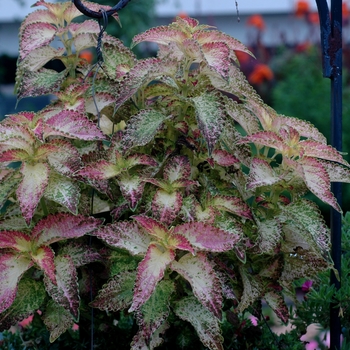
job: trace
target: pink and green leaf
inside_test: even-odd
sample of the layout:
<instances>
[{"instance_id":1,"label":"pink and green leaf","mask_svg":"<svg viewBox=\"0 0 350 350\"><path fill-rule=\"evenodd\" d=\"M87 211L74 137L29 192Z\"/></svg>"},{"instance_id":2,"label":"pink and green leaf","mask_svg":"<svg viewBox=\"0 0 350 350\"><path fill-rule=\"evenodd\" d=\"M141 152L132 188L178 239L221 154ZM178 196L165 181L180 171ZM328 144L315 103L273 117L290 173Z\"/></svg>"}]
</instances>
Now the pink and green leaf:
<instances>
[{"instance_id":1,"label":"pink and green leaf","mask_svg":"<svg viewBox=\"0 0 350 350\"><path fill-rule=\"evenodd\" d=\"M12 304L15 299L18 287L18 283L24 272L28 270L33 264L29 258L21 255L10 253L2 253L0 256L0 313L9 308Z\"/></svg>"},{"instance_id":2,"label":"pink and green leaf","mask_svg":"<svg viewBox=\"0 0 350 350\"><path fill-rule=\"evenodd\" d=\"M55 261L54 263L55 254L53 250L49 247L47 246L41 246L33 251L31 255L33 262L44 272L46 276L50 279L51 283L55 284L57 283L56 278L55 271L56 273Z\"/></svg>"},{"instance_id":3,"label":"pink and green leaf","mask_svg":"<svg viewBox=\"0 0 350 350\"><path fill-rule=\"evenodd\" d=\"M129 312L137 310L150 298L155 289L157 284L163 278L165 271L167 267L175 258L175 252L171 250L162 250L158 248L156 244L151 244L149 247L144 259L140 263L137 270L137 276L134 291L134 295L132 304L129 310Z\"/></svg>"},{"instance_id":4,"label":"pink and green leaf","mask_svg":"<svg viewBox=\"0 0 350 350\"><path fill-rule=\"evenodd\" d=\"M109 245L114 247L121 248L128 250L131 254L135 255L140 254L145 254L151 241L151 237L134 222L124 221L119 221L112 224L103 227L91 233L105 242Z\"/></svg>"},{"instance_id":5,"label":"pink and green leaf","mask_svg":"<svg viewBox=\"0 0 350 350\"><path fill-rule=\"evenodd\" d=\"M80 267L89 263L97 261L102 260L102 256L93 247L84 245L73 241L69 242L71 243L65 245L60 249L59 254L61 256L69 256L72 260L75 267Z\"/></svg>"},{"instance_id":6,"label":"pink and green leaf","mask_svg":"<svg viewBox=\"0 0 350 350\"><path fill-rule=\"evenodd\" d=\"M58 283L52 283L52 279L44 278L46 289L48 293L56 303L63 307L65 310L69 311L76 321L79 319L79 306L80 300L78 288L78 278L76 269L72 260L69 256L61 256L63 255L55 257L56 275L55 279Z\"/></svg>"},{"instance_id":7,"label":"pink and green leaf","mask_svg":"<svg viewBox=\"0 0 350 350\"><path fill-rule=\"evenodd\" d=\"M160 239L165 239L168 235L168 231L167 227L158 221L150 217L139 215L137 216L133 216L133 219L137 221L140 225L143 228L151 235L156 237Z\"/></svg>"},{"instance_id":8,"label":"pink and green leaf","mask_svg":"<svg viewBox=\"0 0 350 350\"><path fill-rule=\"evenodd\" d=\"M73 317L70 312L52 300L48 300L50 301L47 303L45 311L42 317L44 323L50 332L50 342L53 342L62 334L73 327L74 323Z\"/></svg>"},{"instance_id":9,"label":"pink and green leaf","mask_svg":"<svg viewBox=\"0 0 350 350\"><path fill-rule=\"evenodd\" d=\"M132 210L135 210L138 203L141 200L145 184L139 176L122 176L118 179L118 183L120 187L121 192L124 198L128 201L129 205Z\"/></svg>"},{"instance_id":10,"label":"pink and green leaf","mask_svg":"<svg viewBox=\"0 0 350 350\"><path fill-rule=\"evenodd\" d=\"M228 152L223 150L214 150L211 156L215 163L221 166L228 167L240 162L235 156Z\"/></svg>"},{"instance_id":11,"label":"pink and green leaf","mask_svg":"<svg viewBox=\"0 0 350 350\"><path fill-rule=\"evenodd\" d=\"M44 130L44 137L53 136L63 136L67 138L79 139L84 140L104 140L105 137L99 128L85 116L77 112L72 111L68 110L64 110L46 120Z\"/></svg>"},{"instance_id":12,"label":"pink and green leaf","mask_svg":"<svg viewBox=\"0 0 350 350\"><path fill-rule=\"evenodd\" d=\"M220 321L209 311L194 297L186 297L177 302L175 305L174 311L177 316L183 320L190 322L196 331L203 345L207 347L212 350L223 350L223 342L224 340L221 333Z\"/></svg>"},{"instance_id":13,"label":"pink and green leaf","mask_svg":"<svg viewBox=\"0 0 350 350\"><path fill-rule=\"evenodd\" d=\"M219 99L215 94L204 93L196 97L192 98L196 112L196 117L199 128L203 136L207 143L208 153L210 157L218 140L221 134L223 127L223 123L224 111Z\"/></svg>"},{"instance_id":14,"label":"pink and green leaf","mask_svg":"<svg viewBox=\"0 0 350 350\"><path fill-rule=\"evenodd\" d=\"M171 158L170 158L164 168L163 175L164 179L168 180L171 183L178 180L186 180L190 177L191 173L191 165L187 156L176 156Z\"/></svg>"},{"instance_id":15,"label":"pink and green leaf","mask_svg":"<svg viewBox=\"0 0 350 350\"><path fill-rule=\"evenodd\" d=\"M182 206L182 194L177 191L170 193L163 190L157 190L152 202L152 210L154 217L165 225L168 226L174 221L180 210Z\"/></svg>"},{"instance_id":16,"label":"pink and green leaf","mask_svg":"<svg viewBox=\"0 0 350 350\"><path fill-rule=\"evenodd\" d=\"M265 220L257 223L258 228L259 238L258 246L262 254L263 253L272 253L276 252L275 250L282 239L282 228L280 223L275 219L268 219L270 220Z\"/></svg>"},{"instance_id":17,"label":"pink and green leaf","mask_svg":"<svg viewBox=\"0 0 350 350\"><path fill-rule=\"evenodd\" d=\"M272 309L283 323L287 323L289 319L289 313L288 308L281 293L280 293L273 291L269 291L271 292L267 292L264 296L264 298L266 302Z\"/></svg>"},{"instance_id":18,"label":"pink and green leaf","mask_svg":"<svg viewBox=\"0 0 350 350\"><path fill-rule=\"evenodd\" d=\"M80 196L80 188L78 183L68 178L52 172L50 175L49 181L44 193L44 197L57 203L63 206L69 210L72 214L77 214L78 207Z\"/></svg>"},{"instance_id":19,"label":"pink and green leaf","mask_svg":"<svg viewBox=\"0 0 350 350\"><path fill-rule=\"evenodd\" d=\"M98 228L102 224L101 220L91 217L80 215L74 215L66 213L59 213L57 214L52 214L39 221L32 231L32 236L36 241L37 246L53 244L52 243L71 238L77 238L90 233Z\"/></svg>"},{"instance_id":20,"label":"pink and green leaf","mask_svg":"<svg viewBox=\"0 0 350 350\"><path fill-rule=\"evenodd\" d=\"M200 47L206 60L209 66L224 77L226 78L228 74L229 66L231 65L230 56L232 56L231 50L227 44L223 42L207 42Z\"/></svg>"},{"instance_id":21,"label":"pink and green leaf","mask_svg":"<svg viewBox=\"0 0 350 350\"><path fill-rule=\"evenodd\" d=\"M89 305L100 310L116 312L127 308L131 305L133 297L133 290L135 283L136 276L136 272L132 271L125 271L110 279L100 290L96 298Z\"/></svg>"},{"instance_id":22,"label":"pink and green leaf","mask_svg":"<svg viewBox=\"0 0 350 350\"><path fill-rule=\"evenodd\" d=\"M0 315L0 331L7 330L12 326L25 319L31 315L39 309L42 305L46 297L46 292L43 283L30 278L23 277L19 282L16 297L14 301L10 307L5 312Z\"/></svg>"},{"instance_id":23,"label":"pink and green leaf","mask_svg":"<svg viewBox=\"0 0 350 350\"><path fill-rule=\"evenodd\" d=\"M179 234L187 238L191 245L199 250L209 251L216 252L221 252L229 250L233 248L240 239L239 235L228 232L202 222L192 222L179 225L174 228L174 234Z\"/></svg>"},{"instance_id":24,"label":"pink and green leaf","mask_svg":"<svg viewBox=\"0 0 350 350\"><path fill-rule=\"evenodd\" d=\"M188 254L184 255L179 261L174 261L170 264L170 268L177 272L187 280L191 285L194 294L199 301L219 319L221 319L221 311L223 299L221 292L220 281L216 275L213 267L208 260L204 253L201 252L196 255Z\"/></svg>"},{"instance_id":25,"label":"pink and green leaf","mask_svg":"<svg viewBox=\"0 0 350 350\"><path fill-rule=\"evenodd\" d=\"M27 163L23 163L20 170L23 176L22 181L16 191L17 196L22 214L28 224L29 224L34 214L36 208L48 184L49 178L49 174L50 170L48 165L44 163L37 163L33 165Z\"/></svg>"},{"instance_id":26,"label":"pink and green leaf","mask_svg":"<svg viewBox=\"0 0 350 350\"><path fill-rule=\"evenodd\" d=\"M138 114L133 116L129 121L126 128L125 133L123 137L123 145L125 149L132 148L138 146L143 146L147 144L152 141L159 130L163 125L164 121L169 118L169 117L155 110L148 109L146 110L141 110Z\"/></svg>"},{"instance_id":27,"label":"pink and green leaf","mask_svg":"<svg viewBox=\"0 0 350 350\"><path fill-rule=\"evenodd\" d=\"M1 209L11 194L18 186L21 180L21 176L18 175L18 172L12 170L4 169L0 171L0 180L1 184L0 189L0 207Z\"/></svg>"},{"instance_id":28,"label":"pink and green leaf","mask_svg":"<svg viewBox=\"0 0 350 350\"><path fill-rule=\"evenodd\" d=\"M250 208L241 198L237 197L229 196L218 195L214 197L213 197L211 201L210 200L210 205L220 210L226 211L237 215L248 219L252 219L252 214Z\"/></svg>"},{"instance_id":29,"label":"pink and green leaf","mask_svg":"<svg viewBox=\"0 0 350 350\"><path fill-rule=\"evenodd\" d=\"M15 250L19 252L30 252L32 247L31 240L30 236L27 234L23 232L15 231L0 231L0 248L7 248Z\"/></svg>"}]
</instances>

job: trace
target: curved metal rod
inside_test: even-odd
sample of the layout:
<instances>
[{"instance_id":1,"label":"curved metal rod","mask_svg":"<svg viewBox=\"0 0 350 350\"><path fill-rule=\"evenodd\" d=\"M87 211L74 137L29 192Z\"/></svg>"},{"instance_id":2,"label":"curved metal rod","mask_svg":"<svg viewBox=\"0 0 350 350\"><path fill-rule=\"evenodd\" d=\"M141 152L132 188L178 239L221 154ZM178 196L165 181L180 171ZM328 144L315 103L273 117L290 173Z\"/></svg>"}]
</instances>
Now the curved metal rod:
<instances>
[{"instance_id":1,"label":"curved metal rod","mask_svg":"<svg viewBox=\"0 0 350 350\"><path fill-rule=\"evenodd\" d=\"M78 8L77 9L85 15L89 17L98 19L103 18L103 13L100 11L94 11L90 9L83 4L81 0L73 0L74 5ZM131 0L120 0L116 5L109 10L105 12L108 17L112 16L112 15L120 10L126 6Z\"/></svg>"}]
</instances>

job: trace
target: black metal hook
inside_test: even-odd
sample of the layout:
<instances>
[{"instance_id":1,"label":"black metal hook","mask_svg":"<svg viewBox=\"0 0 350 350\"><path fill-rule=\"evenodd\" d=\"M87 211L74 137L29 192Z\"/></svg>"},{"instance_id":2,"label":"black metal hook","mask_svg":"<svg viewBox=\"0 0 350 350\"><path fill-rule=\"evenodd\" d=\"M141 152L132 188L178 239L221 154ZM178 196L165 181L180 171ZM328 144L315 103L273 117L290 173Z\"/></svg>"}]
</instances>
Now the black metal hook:
<instances>
[{"instance_id":1,"label":"black metal hook","mask_svg":"<svg viewBox=\"0 0 350 350\"><path fill-rule=\"evenodd\" d=\"M89 17L99 19L104 18L104 16L110 17L111 16L126 6L131 0L121 0L113 7L109 10L104 12L100 11L94 11L90 9L83 4L81 0L72 0L77 9L85 15Z\"/></svg>"}]
</instances>

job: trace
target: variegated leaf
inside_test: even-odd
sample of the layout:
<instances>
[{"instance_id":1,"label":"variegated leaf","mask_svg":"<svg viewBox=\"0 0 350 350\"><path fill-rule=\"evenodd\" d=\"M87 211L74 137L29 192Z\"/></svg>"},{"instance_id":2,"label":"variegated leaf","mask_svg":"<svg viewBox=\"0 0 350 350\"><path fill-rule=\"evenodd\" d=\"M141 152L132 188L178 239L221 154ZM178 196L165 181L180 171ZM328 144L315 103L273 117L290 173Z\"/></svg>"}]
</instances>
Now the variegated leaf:
<instances>
[{"instance_id":1,"label":"variegated leaf","mask_svg":"<svg viewBox=\"0 0 350 350\"><path fill-rule=\"evenodd\" d=\"M55 261L54 263L55 254L53 250L48 246L42 246L38 248L31 254L31 255L33 262L43 271L46 276L50 279L51 283L55 284L57 283L56 278L55 272L56 270Z\"/></svg>"},{"instance_id":2,"label":"variegated leaf","mask_svg":"<svg viewBox=\"0 0 350 350\"><path fill-rule=\"evenodd\" d=\"M216 275L213 267L208 260L204 253L200 252L194 256L191 254L187 254L181 257L179 261L173 261L169 267L174 270L184 277L191 285L194 294L199 301L219 319L222 317L221 311L223 299L220 289L220 281Z\"/></svg>"},{"instance_id":3,"label":"variegated leaf","mask_svg":"<svg viewBox=\"0 0 350 350\"><path fill-rule=\"evenodd\" d=\"M61 256L69 256L72 260L75 267L80 267L89 263L97 261L102 260L102 258L95 248L78 243L74 242L70 242L70 243L65 245L60 249L59 254Z\"/></svg>"},{"instance_id":4,"label":"variegated leaf","mask_svg":"<svg viewBox=\"0 0 350 350\"><path fill-rule=\"evenodd\" d=\"M139 332L146 341L147 344L156 330L161 327L164 322L167 318L170 312L170 307L169 303L171 296L175 290L174 282L167 280L161 280L157 285L154 292L151 296L142 306L136 313L136 319L139 326Z\"/></svg>"},{"instance_id":5,"label":"variegated leaf","mask_svg":"<svg viewBox=\"0 0 350 350\"><path fill-rule=\"evenodd\" d=\"M31 278L24 278L19 281L18 286L16 298L11 306L5 312L0 315L0 331L7 330L18 322L28 317L40 308L43 303L46 297L46 292L43 284L41 281L37 281Z\"/></svg>"},{"instance_id":6,"label":"variegated leaf","mask_svg":"<svg viewBox=\"0 0 350 350\"><path fill-rule=\"evenodd\" d=\"M80 23L71 23L65 27L65 30L69 30L73 37L75 37L80 34L87 33L94 34L98 34L100 31L99 25L98 25L97 21L93 20L85 20L84 22Z\"/></svg>"},{"instance_id":7,"label":"variegated leaf","mask_svg":"<svg viewBox=\"0 0 350 350\"><path fill-rule=\"evenodd\" d=\"M49 23L41 22L36 23L31 23L26 25L23 29L21 33L20 42L20 59L22 60L30 53L34 50L40 48L44 46L48 46L53 40L55 36L57 31L57 27Z\"/></svg>"},{"instance_id":8,"label":"variegated leaf","mask_svg":"<svg viewBox=\"0 0 350 350\"><path fill-rule=\"evenodd\" d=\"M11 170L5 169L7 170L0 170L0 180L1 184L0 189L0 207L1 209L11 194L17 187L21 180L21 176L19 176L18 172Z\"/></svg>"},{"instance_id":9,"label":"variegated leaf","mask_svg":"<svg viewBox=\"0 0 350 350\"><path fill-rule=\"evenodd\" d=\"M20 31L19 29L20 34L23 33L24 29L29 25L33 23L47 23L56 24L57 20L56 16L52 13L46 10L41 9L32 12L28 14L22 22L21 24Z\"/></svg>"},{"instance_id":10,"label":"variegated leaf","mask_svg":"<svg viewBox=\"0 0 350 350\"><path fill-rule=\"evenodd\" d=\"M39 221L32 231L32 236L36 241L36 246L47 245L70 238L77 238L86 234L90 234L102 224L101 220L96 218L79 215L74 215L66 213L60 213L56 214L52 214Z\"/></svg>"},{"instance_id":11,"label":"variegated leaf","mask_svg":"<svg viewBox=\"0 0 350 350\"><path fill-rule=\"evenodd\" d=\"M148 217L141 215L137 215L139 216L133 216L133 219L137 221L150 235L157 237L162 240L163 239L165 239L168 235L168 230L166 226L154 219L150 217Z\"/></svg>"},{"instance_id":12,"label":"variegated leaf","mask_svg":"<svg viewBox=\"0 0 350 350\"><path fill-rule=\"evenodd\" d=\"M169 193L163 190L157 190L152 202L152 210L154 217L165 225L168 226L174 221L180 210L182 206L182 195L180 192L176 191Z\"/></svg>"},{"instance_id":13,"label":"variegated leaf","mask_svg":"<svg viewBox=\"0 0 350 350\"><path fill-rule=\"evenodd\" d=\"M245 143L250 142L265 146L272 148L274 148L282 153L287 152L289 148L284 142L283 138L276 134L275 132L271 131L261 131L254 134L252 134L242 138L238 143Z\"/></svg>"},{"instance_id":14,"label":"variegated leaf","mask_svg":"<svg viewBox=\"0 0 350 350\"><path fill-rule=\"evenodd\" d=\"M78 288L78 279L77 272L72 259L68 256L61 256L63 255L55 257L56 277L57 284L53 284L51 279L48 279L45 275L44 280L47 292L52 298L55 302L71 313L75 321L78 321L79 317L79 306L80 300Z\"/></svg>"},{"instance_id":15,"label":"variegated leaf","mask_svg":"<svg viewBox=\"0 0 350 350\"><path fill-rule=\"evenodd\" d=\"M156 134L163 125L164 121L170 117L155 110L147 109L149 110L141 110L138 114L133 116L129 121L126 128L124 136L122 141L124 149L129 149L138 146L143 146L153 140Z\"/></svg>"},{"instance_id":16,"label":"variegated leaf","mask_svg":"<svg viewBox=\"0 0 350 350\"><path fill-rule=\"evenodd\" d=\"M69 138L85 140L104 140L105 137L99 128L85 116L77 112L68 110L64 110L46 120L44 126L44 137L46 138L49 136L63 136Z\"/></svg>"},{"instance_id":17,"label":"variegated leaf","mask_svg":"<svg viewBox=\"0 0 350 350\"><path fill-rule=\"evenodd\" d=\"M120 174L122 171L121 167L111 162L102 159L95 162L93 162L87 165L78 171L78 174L81 176L86 177L91 180L106 180L114 177Z\"/></svg>"},{"instance_id":18,"label":"variegated leaf","mask_svg":"<svg viewBox=\"0 0 350 350\"><path fill-rule=\"evenodd\" d=\"M187 238L191 245L199 250L203 250L207 251L218 252L226 251L232 249L239 240L240 236L220 229L216 227L206 224L202 222L192 222L179 225L174 228L174 234L178 234L182 235Z\"/></svg>"},{"instance_id":19,"label":"variegated leaf","mask_svg":"<svg viewBox=\"0 0 350 350\"><path fill-rule=\"evenodd\" d=\"M97 43L96 38L93 34L88 33L84 33L78 35L73 38L73 41L76 52L80 52L86 49L93 47L95 47Z\"/></svg>"},{"instance_id":20,"label":"variegated leaf","mask_svg":"<svg viewBox=\"0 0 350 350\"><path fill-rule=\"evenodd\" d=\"M58 203L68 209L72 214L77 214L78 207L80 196L80 188L78 183L63 176L52 172L50 175L49 181L44 193L44 197L57 203Z\"/></svg>"},{"instance_id":21,"label":"variegated leaf","mask_svg":"<svg viewBox=\"0 0 350 350\"><path fill-rule=\"evenodd\" d=\"M228 196L217 195L211 199L210 204L211 205L220 210L226 211L237 215L248 219L252 219L252 214L250 208L242 199L238 197Z\"/></svg>"},{"instance_id":22,"label":"variegated leaf","mask_svg":"<svg viewBox=\"0 0 350 350\"><path fill-rule=\"evenodd\" d=\"M257 222L259 237L258 245L261 253L277 253L276 248L277 250L277 245L281 242L282 238L282 228L280 223L275 219L268 219L270 220L258 221Z\"/></svg>"},{"instance_id":23,"label":"variegated leaf","mask_svg":"<svg viewBox=\"0 0 350 350\"><path fill-rule=\"evenodd\" d=\"M240 274L242 279L243 285L243 293L240 301L236 310L240 313L242 313L251 305L258 299L260 298L263 292L263 286L261 282L257 280L257 278L253 276L249 273L242 267L240 269Z\"/></svg>"},{"instance_id":24,"label":"variegated leaf","mask_svg":"<svg viewBox=\"0 0 350 350\"><path fill-rule=\"evenodd\" d=\"M1 253L0 256L0 313L9 308L12 304L16 296L18 286L18 282L22 276L24 272L28 270L33 264L29 258L27 257L11 253Z\"/></svg>"},{"instance_id":25,"label":"variegated leaf","mask_svg":"<svg viewBox=\"0 0 350 350\"><path fill-rule=\"evenodd\" d=\"M185 297L179 301L175 304L174 311L177 316L183 320L190 322L196 331L202 343L211 350L223 350L223 338L221 334L220 321L209 311L199 303L195 297Z\"/></svg>"},{"instance_id":26,"label":"variegated leaf","mask_svg":"<svg viewBox=\"0 0 350 350\"><path fill-rule=\"evenodd\" d=\"M213 150L221 134L224 125L223 120L224 114L223 107L218 97L214 94L204 93L199 96L192 98L195 107L196 113L196 117L199 128L201 132L207 143L208 153L210 157Z\"/></svg>"},{"instance_id":27,"label":"variegated leaf","mask_svg":"<svg viewBox=\"0 0 350 350\"><path fill-rule=\"evenodd\" d=\"M143 350L154 349L161 345L164 341L164 337L162 337L162 336L170 326L169 322L164 321L160 327L156 329L152 335L150 340L147 340L140 331L134 336L132 341L130 345L130 349L133 350Z\"/></svg>"},{"instance_id":28,"label":"variegated leaf","mask_svg":"<svg viewBox=\"0 0 350 350\"><path fill-rule=\"evenodd\" d=\"M85 111L92 114L96 116L98 116L99 111L102 111L102 109L115 103L115 96L109 93L103 92L98 92L93 95L95 97L90 97L85 99Z\"/></svg>"},{"instance_id":29,"label":"variegated leaf","mask_svg":"<svg viewBox=\"0 0 350 350\"><path fill-rule=\"evenodd\" d=\"M52 300L48 300L50 301L47 303L45 311L42 317L44 323L50 332L50 342L53 342L62 334L73 327L74 323L73 317L70 312L65 309L61 306L56 303Z\"/></svg>"},{"instance_id":30,"label":"variegated leaf","mask_svg":"<svg viewBox=\"0 0 350 350\"><path fill-rule=\"evenodd\" d=\"M31 239L29 235L23 232L15 231L3 230L5 231L0 231L0 248L7 248L15 250L19 252L30 252L31 250Z\"/></svg>"},{"instance_id":31,"label":"variegated leaf","mask_svg":"<svg viewBox=\"0 0 350 350\"><path fill-rule=\"evenodd\" d=\"M289 318L289 313L288 308L281 293L275 292L276 291L272 291L265 293L264 298L267 304L271 307L278 317L283 323L287 323Z\"/></svg>"},{"instance_id":32,"label":"variegated leaf","mask_svg":"<svg viewBox=\"0 0 350 350\"><path fill-rule=\"evenodd\" d=\"M20 206L22 214L28 224L29 224L34 214L36 208L48 184L50 170L48 165L43 163L37 163L33 165L27 163L23 163L20 170L23 176L22 181L19 186L16 192L17 196Z\"/></svg>"},{"instance_id":33,"label":"variegated leaf","mask_svg":"<svg viewBox=\"0 0 350 350\"><path fill-rule=\"evenodd\" d=\"M104 241L108 244L114 247L121 248L128 250L131 254L135 255L140 254L145 254L149 245L151 241L151 237L146 233L142 230L139 227L135 222L124 221L120 221L103 227L93 232L92 234L97 237Z\"/></svg>"},{"instance_id":34,"label":"variegated leaf","mask_svg":"<svg viewBox=\"0 0 350 350\"><path fill-rule=\"evenodd\" d=\"M293 202L290 204L282 208L291 232L300 236L310 247L314 251L324 256L330 248L330 231L323 218L317 205L310 201L303 199ZM289 241L289 235L286 236L286 241Z\"/></svg>"},{"instance_id":35,"label":"variegated leaf","mask_svg":"<svg viewBox=\"0 0 350 350\"><path fill-rule=\"evenodd\" d=\"M186 180L190 177L191 173L191 165L187 156L176 156L171 158L170 158L164 168L163 175L164 179L168 180L171 183L178 180Z\"/></svg>"},{"instance_id":36,"label":"variegated leaf","mask_svg":"<svg viewBox=\"0 0 350 350\"><path fill-rule=\"evenodd\" d=\"M350 169L343 166L334 162L326 161L319 160L324 168L325 168L330 178L331 183L332 182L337 182L350 183Z\"/></svg>"},{"instance_id":37,"label":"variegated leaf","mask_svg":"<svg viewBox=\"0 0 350 350\"><path fill-rule=\"evenodd\" d=\"M172 250L161 250L154 244L150 244L144 259L140 263L137 270L137 276L134 291L134 295L132 304L129 310L131 312L139 309L150 297L154 291L157 284L163 277L165 271L167 267L175 258L175 252Z\"/></svg>"},{"instance_id":38,"label":"variegated leaf","mask_svg":"<svg viewBox=\"0 0 350 350\"><path fill-rule=\"evenodd\" d=\"M136 272L132 271L125 271L115 276L111 279L100 289L98 294L96 298L89 305L98 309L106 311L112 311L114 312L128 308L131 305L133 297L133 290L135 283L136 276Z\"/></svg>"},{"instance_id":39,"label":"variegated leaf","mask_svg":"<svg viewBox=\"0 0 350 350\"><path fill-rule=\"evenodd\" d=\"M229 66L231 65L230 56L232 56L231 51L228 45L224 42L208 42L202 45L201 44L201 49L206 60L209 66L224 77L226 78L228 74Z\"/></svg>"},{"instance_id":40,"label":"variegated leaf","mask_svg":"<svg viewBox=\"0 0 350 350\"><path fill-rule=\"evenodd\" d=\"M220 165L221 166L228 167L240 162L234 155L224 150L214 150L212 154L212 158L216 164Z\"/></svg>"},{"instance_id":41,"label":"variegated leaf","mask_svg":"<svg viewBox=\"0 0 350 350\"><path fill-rule=\"evenodd\" d=\"M121 192L123 196L128 202L131 210L135 210L138 203L142 197L143 192L145 185L145 184L139 176L120 176L119 180L118 178L118 183L120 187Z\"/></svg>"},{"instance_id":42,"label":"variegated leaf","mask_svg":"<svg viewBox=\"0 0 350 350\"><path fill-rule=\"evenodd\" d=\"M18 100L19 100L25 97L33 97L45 95L53 93L59 89L69 72L68 68L60 72L56 72L56 71L44 68L42 68L37 71L33 72L29 71L23 71L19 69L17 70L16 81L16 91Z\"/></svg>"},{"instance_id":43,"label":"variegated leaf","mask_svg":"<svg viewBox=\"0 0 350 350\"><path fill-rule=\"evenodd\" d=\"M276 174L274 170L267 161L260 158L253 158L251 164L249 175L247 182L247 189L253 190L259 187L272 185L276 183L281 180L281 177Z\"/></svg>"}]
</instances>

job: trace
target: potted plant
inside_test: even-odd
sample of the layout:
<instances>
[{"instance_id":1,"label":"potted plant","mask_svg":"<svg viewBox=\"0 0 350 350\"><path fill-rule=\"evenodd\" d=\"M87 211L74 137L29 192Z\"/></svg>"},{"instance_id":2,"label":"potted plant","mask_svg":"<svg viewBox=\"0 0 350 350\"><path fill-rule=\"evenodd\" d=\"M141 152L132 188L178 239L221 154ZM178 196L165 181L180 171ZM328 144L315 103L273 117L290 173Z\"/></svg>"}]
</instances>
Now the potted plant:
<instances>
[{"instance_id":1,"label":"potted plant","mask_svg":"<svg viewBox=\"0 0 350 350\"><path fill-rule=\"evenodd\" d=\"M0 194L2 209L0 228L0 296L1 328L5 329L39 309L53 342L77 322L83 334L92 309L96 309L96 329L102 332L111 329L130 334L132 349L151 349L174 340L184 348L189 339L181 325L187 324L194 328L202 344L209 349L222 349L233 344L241 326L240 317L247 309L260 318L259 304L263 298L282 321L288 322L289 313L283 296L294 294L293 281L331 268L329 231L316 204L304 197L310 192L337 210L341 210L329 188L332 181L350 182L349 165L314 126L297 118L280 115L262 101L240 71L236 51L251 52L239 41L192 18L178 18L168 26L156 27L134 37L133 46L145 41L157 43L159 48L157 57L139 60L121 41L106 34L96 20L74 21L81 14L71 2L54 3L39 1L34 6L45 6L25 17L20 29L20 49L16 81L17 98L50 94L56 97L40 112L22 112L9 116L0 123ZM80 56L84 50L98 46L98 64L92 65ZM63 68L59 72L44 66L52 60L61 61ZM222 337L221 322L232 328L229 339ZM97 12L101 6L88 2L83 3Z\"/></svg>"}]
</instances>

